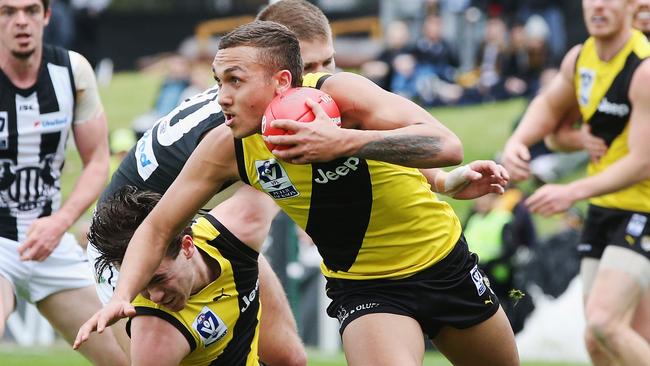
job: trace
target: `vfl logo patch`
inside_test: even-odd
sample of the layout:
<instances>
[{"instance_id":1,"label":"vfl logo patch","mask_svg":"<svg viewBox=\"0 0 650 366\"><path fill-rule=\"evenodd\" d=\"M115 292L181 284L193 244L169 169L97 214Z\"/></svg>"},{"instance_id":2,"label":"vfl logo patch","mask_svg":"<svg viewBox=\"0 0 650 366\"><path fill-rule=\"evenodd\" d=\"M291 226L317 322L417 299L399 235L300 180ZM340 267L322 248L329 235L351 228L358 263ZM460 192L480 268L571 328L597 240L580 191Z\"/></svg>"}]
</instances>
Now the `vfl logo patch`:
<instances>
[{"instance_id":1,"label":"vfl logo patch","mask_svg":"<svg viewBox=\"0 0 650 366\"><path fill-rule=\"evenodd\" d=\"M590 98L592 89L595 82L595 78L596 76L594 70L589 69L585 68L579 68L579 76L580 80L579 85L579 101L580 105L585 106L589 103Z\"/></svg>"},{"instance_id":2,"label":"vfl logo patch","mask_svg":"<svg viewBox=\"0 0 650 366\"><path fill-rule=\"evenodd\" d=\"M626 228L626 233L632 236L638 237L642 234L644 229L647 222L647 217L643 215L637 214L633 214Z\"/></svg>"},{"instance_id":3,"label":"vfl logo patch","mask_svg":"<svg viewBox=\"0 0 650 366\"><path fill-rule=\"evenodd\" d=\"M480 296L484 294L487 288L482 275L476 264L470 272L471 277L476 287L478 295Z\"/></svg>"},{"instance_id":4,"label":"vfl logo patch","mask_svg":"<svg viewBox=\"0 0 650 366\"><path fill-rule=\"evenodd\" d=\"M297 188L292 183L283 167L274 159L270 159L266 160L259 160L255 161L255 165L259 181L263 189L272 197L277 200L295 197L299 195Z\"/></svg>"},{"instance_id":5,"label":"vfl logo patch","mask_svg":"<svg viewBox=\"0 0 650 366\"><path fill-rule=\"evenodd\" d=\"M228 332L228 328L221 318L219 318L208 306L204 306L200 313L195 319L192 326L198 333L205 347L209 346L224 337Z\"/></svg>"}]
</instances>

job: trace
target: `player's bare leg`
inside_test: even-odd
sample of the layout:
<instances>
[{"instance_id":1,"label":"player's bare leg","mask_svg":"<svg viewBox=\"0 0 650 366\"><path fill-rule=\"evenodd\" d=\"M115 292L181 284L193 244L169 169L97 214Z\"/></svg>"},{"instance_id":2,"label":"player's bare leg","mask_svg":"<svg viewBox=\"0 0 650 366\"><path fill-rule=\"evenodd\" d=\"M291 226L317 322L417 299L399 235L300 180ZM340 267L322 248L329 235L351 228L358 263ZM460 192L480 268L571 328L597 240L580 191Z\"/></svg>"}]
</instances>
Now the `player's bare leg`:
<instances>
[{"instance_id":1,"label":"player's bare leg","mask_svg":"<svg viewBox=\"0 0 650 366\"><path fill-rule=\"evenodd\" d=\"M613 364L626 365L642 365L650 359L650 346L646 340L632 328L631 322L642 295L646 293L646 289L642 290L634 276L619 269L609 267L600 268L596 278L593 288L589 296L586 308L586 320L587 324L586 335L587 348L596 366ZM611 359L606 361L601 354L609 355ZM631 253L636 254L625 249L620 249ZM631 262L626 261L627 265Z\"/></svg>"},{"instance_id":2,"label":"player's bare leg","mask_svg":"<svg viewBox=\"0 0 650 366\"><path fill-rule=\"evenodd\" d=\"M81 325L97 311L101 308L101 304L97 296L94 286L88 286L83 288L58 292L47 297L37 303L38 310L47 318L50 323L64 338L68 343L72 344ZM129 365L127 356L117 343L112 331L108 328L101 334L93 334L87 342L80 348L80 352L95 365Z\"/></svg>"},{"instance_id":3,"label":"player's bare leg","mask_svg":"<svg viewBox=\"0 0 650 366\"><path fill-rule=\"evenodd\" d=\"M367 365L380 366L390 366L394 365L407 366L418 366L422 365L424 353L423 333L418 322L410 317L400 315L384 313L373 313L359 317L348 324L343 333L343 346L348 365L353 366L363 366Z\"/></svg>"},{"instance_id":4,"label":"player's bare leg","mask_svg":"<svg viewBox=\"0 0 650 366\"><path fill-rule=\"evenodd\" d=\"M297 328L295 320L291 312L287 297L279 280L264 257L260 254L259 258L260 300L262 304L262 312L260 325L259 352L260 359L266 364L273 366L303 366L307 364L307 356L302 343L297 333Z\"/></svg>"},{"instance_id":5,"label":"player's bare leg","mask_svg":"<svg viewBox=\"0 0 650 366\"><path fill-rule=\"evenodd\" d=\"M7 279L2 276L0 276L0 338L4 335L6 325L6 321L9 316L14 309L15 305L15 297L13 291L13 287Z\"/></svg>"},{"instance_id":6,"label":"player's bare leg","mask_svg":"<svg viewBox=\"0 0 650 366\"><path fill-rule=\"evenodd\" d=\"M130 355L131 340L126 331L126 325L129 320L125 318L118 321L111 326L113 333L120 347L126 355Z\"/></svg>"},{"instance_id":7,"label":"player's bare leg","mask_svg":"<svg viewBox=\"0 0 650 366\"><path fill-rule=\"evenodd\" d=\"M490 366L514 366L520 364L513 331L501 306L494 315L481 323L466 329L458 329L451 327L443 327L433 342L438 349L454 366L471 366L475 365Z\"/></svg>"},{"instance_id":8,"label":"player's bare leg","mask_svg":"<svg viewBox=\"0 0 650 366\"><path fill-rule=\"evenodd\" d=\"M644 294L641 298L636 308L636 311L632 320L632 328L648 342L650 343L650 288L646 289Z\"/></svg>"}]
</instances>

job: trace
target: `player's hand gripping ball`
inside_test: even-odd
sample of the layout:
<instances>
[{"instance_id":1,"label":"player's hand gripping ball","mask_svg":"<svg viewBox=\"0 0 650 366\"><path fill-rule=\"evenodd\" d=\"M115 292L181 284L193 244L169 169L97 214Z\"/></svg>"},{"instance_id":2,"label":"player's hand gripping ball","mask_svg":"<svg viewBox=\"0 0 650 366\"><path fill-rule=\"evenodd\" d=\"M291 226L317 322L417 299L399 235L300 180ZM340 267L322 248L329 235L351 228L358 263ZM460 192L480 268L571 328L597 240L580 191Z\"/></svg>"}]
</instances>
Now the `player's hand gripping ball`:
<instances>
[{"instance_id":1,"label":"player's hand gripping ball","mask_svg":"<svg viewBox=\"0 0 650 366\"><path fill-rule=\"evenodd\" d=\"M318 103L337 126L341 127L341 119L338 107L332 97L318 89L306 87L298 87L289 90L281 95L276 96L267 107L263 116L261 126L262 134L265 136L293 134L293 132L280 128L271 127L271 121L278 119L287 119L302 122L311 122L315 120L315 116L310 107L306 104L306 99L309 98ZM276 145L268 142L264 142L270 151L277 150L283 150L291 147L291 145Z\"/></svg>"}]
</instances>

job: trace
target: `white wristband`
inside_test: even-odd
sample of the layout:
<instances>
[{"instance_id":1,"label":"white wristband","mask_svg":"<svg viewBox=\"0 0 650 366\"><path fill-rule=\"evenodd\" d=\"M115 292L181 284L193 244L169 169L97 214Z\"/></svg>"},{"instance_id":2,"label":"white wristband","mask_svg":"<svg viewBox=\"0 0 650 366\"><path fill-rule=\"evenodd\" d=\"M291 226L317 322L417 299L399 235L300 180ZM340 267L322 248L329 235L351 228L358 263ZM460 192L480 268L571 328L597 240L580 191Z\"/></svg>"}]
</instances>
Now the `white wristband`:
<instances>
[{"instance_id":1,"label":"white wristband","mask_svg":"<svg viewBox=\"0 0 650 366\"><path fill-rule=\"evenodd\" d=\"M440 178L435 180L435 188L437 192L447 195L452 196L459 191L466 187L466 185L470 183L470 181L466 179L465 174L470 168L467 165L463 165L454 169L446 174L443 183Z\"/></svg>"}]
</instances>

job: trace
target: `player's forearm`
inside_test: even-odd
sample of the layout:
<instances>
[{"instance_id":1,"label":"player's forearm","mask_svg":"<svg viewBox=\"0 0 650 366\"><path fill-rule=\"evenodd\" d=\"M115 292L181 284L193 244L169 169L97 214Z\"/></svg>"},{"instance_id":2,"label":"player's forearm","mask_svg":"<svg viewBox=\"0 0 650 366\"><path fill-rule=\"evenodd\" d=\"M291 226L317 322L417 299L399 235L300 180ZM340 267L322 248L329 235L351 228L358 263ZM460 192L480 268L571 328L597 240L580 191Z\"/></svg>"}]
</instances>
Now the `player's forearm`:
<instances>
[{"instance_id":1,"label":"player's forearm","mask_svg":"<svg viewBox=\"0 0 650 366\"><path fill-rule=\"evenodd\" d=\"M456 165L463 161L462 144L456 136L450 133L431 131L430 127L424 124L417 124L393 130L345 130L347 134L344 144L348 156L354 156L366 159L382 161L404 166L419 168L432 168Z\"/></svg>"},{"instance_id":2,"label":"player's forearm","mask_svg":"<svg viewBox=\"0 0 650 366\"><path fill-rule=\"evenodd\" d=\"M108 178L108 156L97 158L87 164L84 168L80 176L76 182L72 192L61 208L55 215L62 217L67 225L66 229L73 225L76 221L98 197L102 190Z\"/></svg>"},{"instance_id":3,"label":"player's forearm","mask_svg":"<svg viewBox=\"0 0 650 366\"><path fill-rule=\"evenodd\" d=\"M650 158L628 154L599 174L575 181L569 185L575 193L577 200L585 199L595 197L614 192L627 188L641 181L650 179Z\"/></svg>"},{"instance_id":4,"label":"player's forearm","mask_svg":"<svg viewBox=\"0 0 650 366\"><path fill-rule=\"evenodd\" d=\"M136 297L138 293L144 289L154 274L161 262L165 254L169 240L167 234L160 230L156 230L146 218L134 234L129 244L120 268L120 274L117 287L113 296L119 299L131 302Z\"/></svg>"},{"instance_id":5,"label":"player's forearm","mask_svg":"<svg viewBox=\"0 0 650 366\"><path fill-rule=\"evenodd\" d=\"M558 152L571 152L583 150L584 146L581 139L581 132L579 129L568 128L564 129L561 129L552 134L548 135L544 139L546 145L550 150Z\"/></svg>"},{"instance_id":6,"label":"player's forearm","mask_svg":"<svg viewBox=\"0 0 650 366\"><path fill-rule=\"evenodd\" d=\"M509 140L519 142L527 146L531 146L541 140L546 136L552 133L557 127L561 119L561 117L542 96L537 96L531 103L517 128Z\"/></svg>"}]
</instances>

